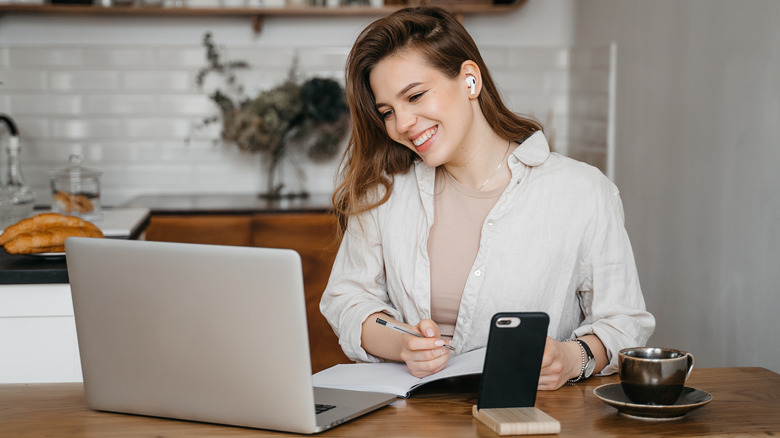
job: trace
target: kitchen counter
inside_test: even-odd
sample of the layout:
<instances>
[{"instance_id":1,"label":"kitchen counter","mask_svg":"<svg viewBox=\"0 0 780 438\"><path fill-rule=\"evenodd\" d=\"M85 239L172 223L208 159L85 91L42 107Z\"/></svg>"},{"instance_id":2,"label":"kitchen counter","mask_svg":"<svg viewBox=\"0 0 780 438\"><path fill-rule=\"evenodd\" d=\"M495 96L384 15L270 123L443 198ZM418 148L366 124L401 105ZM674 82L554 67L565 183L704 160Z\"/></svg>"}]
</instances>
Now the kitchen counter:
<instances>
[{"instance_id":1,"label":"kitchen counter","mask_svg":"<svg viewBox=\"0 0 780 438\"><path fill-rule=\"evenodd\" d=\"M0 363L0 382L73 382L82 380L79 352L65 256L46 257L27 255L10 255L0 248L0 331L14 336L0 336L0 350L4 356ZM146 208L118 209L103 210L103 219L94 222L108 238L136 239L143 233L150 219L150 210Z\"/></svg>"},{"instance_id":2,"label":"kitchen counter","mask_svg":"<svg viewBox=\"0 0 780 438\"><path fill-rule=\"evenodd\" d=\"M65 256L15 255L9 254L0 248L0 284L43 284L68 283L68 277ZM151 211L147 208L121 208L103 210L103 219L92 222L98 226L107 238L136 239L148 224ZM35 215L44 211L35 211Z\"/></svg>"},{"instance_id":3,"label":"kitchen counter","mask_svg":"<svg viewBox=\"0 0 780 438\"><path fill-rule=\"evenodd\" d=\"M303 212L322 213L329 211L332 205L330 194L313 194L305 198L271 200L262 198L254 194L170 194L168 195L140 195L122 206L126 208L149 208L153 214L178 215L205 214L254 214L277 213L299 213Z\"/></svg>"}]
</instances>

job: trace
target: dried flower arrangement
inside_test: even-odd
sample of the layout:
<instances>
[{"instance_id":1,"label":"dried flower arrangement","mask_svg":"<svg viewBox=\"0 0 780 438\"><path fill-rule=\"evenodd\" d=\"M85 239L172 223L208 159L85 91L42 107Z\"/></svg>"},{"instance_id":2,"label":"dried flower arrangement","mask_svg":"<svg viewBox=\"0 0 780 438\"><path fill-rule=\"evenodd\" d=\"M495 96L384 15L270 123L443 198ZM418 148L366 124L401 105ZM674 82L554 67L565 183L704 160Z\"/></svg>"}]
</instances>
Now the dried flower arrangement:
<instances>
[{"instance_id":1,"label":"dried flower arrangement","mask_svg":"<svg viewBox=\"0 0 780 438\"><path fill-rule=\"evenodd\" d=\"M198 87L202 89L207 75L213 73L223 76L227 90L216 90L210 97L220 108L222 125L221 137L225 141L236 145L243 150L268 154L267 191L260 196L272 198L309 196L307 192L285 193L284 181L276 181L278 167L294 147L305 151L307 157L315 162L327 161L337 155L341 142L349 129L349 120L344 89L339 83L331 79L319 78L308 79L301 83L296 78L297 60L293 62L288 78L276 87L261 92L254 98L245 98L242 85L237 82L235 70L249 67L245 61L222 61L220 52L212 40L210 33L206 33L203 40L207 53L208 65L199 71L196 79ZM203 120L204 124L218 122L220 117L216 116ZM299 163L296 170L300 178L306 178Z\"/></svg>"}]
</instances>

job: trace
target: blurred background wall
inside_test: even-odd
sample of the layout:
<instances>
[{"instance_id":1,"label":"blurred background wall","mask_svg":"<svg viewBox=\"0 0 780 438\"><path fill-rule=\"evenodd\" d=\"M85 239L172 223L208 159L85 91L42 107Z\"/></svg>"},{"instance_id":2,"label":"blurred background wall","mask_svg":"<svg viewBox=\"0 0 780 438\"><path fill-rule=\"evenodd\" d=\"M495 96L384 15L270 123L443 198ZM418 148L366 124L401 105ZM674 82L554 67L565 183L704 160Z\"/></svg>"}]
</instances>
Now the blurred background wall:
<instances>
[{"instance_id":1,"label":"blurred background wall","mask_svg":"<svg viewBox=\"0 0 780 438\"><path fill-rule=\"evenodd\" d=\"M697 366L762 366L780 373L780 324L777 313L780 308L780 30L780 2L769 0L732 2L725 0L646 1L602 0L574 0L573 41L580 43L615 41L618 47L616 107L615 178L623 196L628 231L632 239L647 306L657 316L658 327L650 343L693 351Z\"/></svg>"}]
</instances>

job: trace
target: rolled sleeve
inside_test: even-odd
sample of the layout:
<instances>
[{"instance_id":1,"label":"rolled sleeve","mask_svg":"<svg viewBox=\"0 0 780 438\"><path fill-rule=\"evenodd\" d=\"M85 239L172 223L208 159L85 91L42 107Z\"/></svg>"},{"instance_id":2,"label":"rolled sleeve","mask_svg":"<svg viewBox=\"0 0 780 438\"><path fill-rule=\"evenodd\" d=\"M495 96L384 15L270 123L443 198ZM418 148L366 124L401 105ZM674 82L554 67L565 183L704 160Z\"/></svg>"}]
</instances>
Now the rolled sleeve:
<instances>
[{"instance_id":1,"label":"rolled sleeve","mask_svg":"<svg viewBox=\"0 0 780 438\"><path fill-rule=\"evenodd\" d=\"M382 247L377 230L375 216L370 212L357 217L351 218L337 254L329 281L320 302L320 310L333 329L345 354L354 361L367 362L378 362L380 359L367 353L362 347L361 340L363 323L370 314L383 312L394 318L398 319L402 316L390 303L386 288Z\"/></svg>"},{"instance_id":2,"label":"rolled sleeve","mask_svg":"<svg viewBox=\"0 0 780 438\"><path fill-rule=\"evenodd\" d=\"M573 332L576 337L592 334L597 335L607 350L608 364L600 373L602 375L611 374L617 371L617 361L619 349L645 345L655 328L655 318L646 310L632 249L624 224L623 207L616 187L610 183L602 190L601 202L596 202L597 208L593 226L592 240L582 266L585 279L580 293L582 310L585 316L584 323Z\"/></svg>"}]
</instances>

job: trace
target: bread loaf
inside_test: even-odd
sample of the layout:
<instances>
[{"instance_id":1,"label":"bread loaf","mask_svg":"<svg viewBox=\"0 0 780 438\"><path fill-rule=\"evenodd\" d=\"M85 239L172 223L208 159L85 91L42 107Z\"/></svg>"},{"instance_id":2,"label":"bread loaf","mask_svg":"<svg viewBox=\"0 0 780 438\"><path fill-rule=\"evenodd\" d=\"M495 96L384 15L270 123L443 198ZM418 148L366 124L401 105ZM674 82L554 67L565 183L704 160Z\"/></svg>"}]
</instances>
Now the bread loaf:
<instances>
[{"instance_id":1,"label":"bread loaf","mask_svg":"<svg viewBox=\"0 0 780 438\"><path fill-rule=\"evenodd\" d=\"M29 254L55 252L63 252L65 239L69 237L104 237L102 231L95 225L78 217L65 215L57 213L42 213L33 217L22 220L8 227L0 236L0 243L9 254Z\"/></svg>"},{"instance_id":2,"label":"bread loaf","mask_svg":"<svg viewBox=\"0 0 780 438\"><path fill-rule=\"evenodd\" d=\"M6 228L0 237L0 245L4 245L13 239L18 235L36 230L41 230L56 227L81 227L88 224L94 227L94 225L78 217L74 216L63 215L58 213L47 213L39 214L35 216L21 220L15 224Z\"/></svg>"},{"instance_id":3,"label":"bread loaf","mask_svg":"<svg viewBox=\"0 0 780 438\"><path fill-rule=\"evenodd\" d=\"M53 252L63 252L65 249L64 245L65 241L68 237L103 237L103 233L93 224L88 224L92 226L74 227L55 227L27 232L19 235L4 245L5 250L10 254L27 254Z\"/></svg>"}]
</instances>

